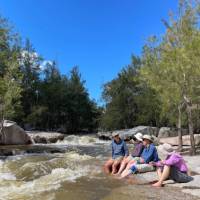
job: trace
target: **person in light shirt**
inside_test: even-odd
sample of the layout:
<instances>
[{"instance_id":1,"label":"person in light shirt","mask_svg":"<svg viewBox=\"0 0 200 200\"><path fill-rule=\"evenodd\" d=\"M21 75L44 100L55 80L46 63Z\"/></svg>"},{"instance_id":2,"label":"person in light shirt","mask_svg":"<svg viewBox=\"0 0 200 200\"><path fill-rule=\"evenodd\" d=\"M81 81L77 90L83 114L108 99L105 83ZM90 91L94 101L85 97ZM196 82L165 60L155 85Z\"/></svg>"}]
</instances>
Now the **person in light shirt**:
<instances>
[{"instance_id":1,"label":"person in light shirt","mask_svg":"<svg viewBox=\"0 0 200 200\"><path fill-rule=\"evenodd\" d=\"M128 147L127 146L125 141L121 139L118 133L116 132L114 132L112 136L113 136L113 139L111 144L112 152L112 158L111 158L105 163L104 167L104 171L107 173L112 173L113 175L117 173L117 170L123 159L128 157L129 155Z\"/></svg>"},{"instance_id":2,"label":"person in light shirt","mask_svg":"<svg viewBox=\"0 0 200 200\"><path fill-rule=\"evenodd\" d=\"M186 183L192 181L193 179L192 177L188 175L188 168L185 161L182 156L174 151L171 145L166 143L166 144L161 145L158 147L158 151L162 153L162 154L166 156L166 159L161 161L155 162L151 162L150 164L157 167L157 172L159 180L154 184L152 185L155 187L160 187L163 185L163 181L167 180L168 179L174 180L175 182L182 183Z\"/></svg>"}]
</instances>

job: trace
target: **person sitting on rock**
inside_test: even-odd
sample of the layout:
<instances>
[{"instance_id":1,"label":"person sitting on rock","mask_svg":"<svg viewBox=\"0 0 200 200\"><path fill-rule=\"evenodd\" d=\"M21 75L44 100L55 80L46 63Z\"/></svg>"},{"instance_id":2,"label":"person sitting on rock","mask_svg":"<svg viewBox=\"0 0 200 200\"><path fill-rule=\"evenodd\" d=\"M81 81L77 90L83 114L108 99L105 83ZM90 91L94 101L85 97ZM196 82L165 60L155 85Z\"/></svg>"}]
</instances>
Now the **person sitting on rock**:
<instances>
[{"instance_id":1,"label":"person sitting on rock","mask_svg":"<svg viewBox=\"0 0 200 200\"><path fill-rule=\"evenodd\" d=\"M131 155L130 155L126 158L124 158L122 162L119 170L117 174L120 175L125 168L126 168L127 164L133 160L134 160L135 157L140 157L144 147L143 144L143 137L142 133L137 133L133 138L135 145L134 149Z\"/></svg>"},{"instance_id":2,"label":"person sitting on rock","mask_svg":"<svg viewBox=\"0 0 200 200\"><path fill-rule=\"evenodd\" d=\"M118 133L116 132L115 131L112 135L113 137L112 144L111 142L112 150L112 158L107 161L104 166L104 169L106 173L110 173L115 174L117 173L117 170L120 164L123 159L129 156L129 153L128 148L125 141L121 139Z\"/></svg>"},{"instance_id":3,"label":"person sitting on rock","mask_svg":"<svg viewBox=\"0 0 200 200\"><path fill-rule=\"evenodd\" d=\"M126 169L122 172L121 177L122 178L124 178L128 176L137 172L141 173L146 172L152 171L156 168L153 167L155 166L148 164L153 161L155 162L159 161L159 159L156 147L155 146L153 143L153 140L151 136L149 135L144 135L143 138L143 142L144 148L140 157L136 157L127 165Z\"/></svg>"},{"instance_id":4,"label":"person sitting on rock","mask_svg":"<svg viewBox=\"0 0 200 200\"><path fill-rule=\"evenodd\" d=\"M159 178L158 182L157 182L151 186L157 187L161 187L163 185L163 181L170 179L176 182L181 183L185 183L189 182L194 179L192 177L188 175L188 168L182 156L174 151L171 145L166 143L162 145L161 144L158 148L158 151L165 156L166 156L166 159L158 162L153 162L151 163L152 165L157 167L157 173Z\"/></svg>"}]
</instances>

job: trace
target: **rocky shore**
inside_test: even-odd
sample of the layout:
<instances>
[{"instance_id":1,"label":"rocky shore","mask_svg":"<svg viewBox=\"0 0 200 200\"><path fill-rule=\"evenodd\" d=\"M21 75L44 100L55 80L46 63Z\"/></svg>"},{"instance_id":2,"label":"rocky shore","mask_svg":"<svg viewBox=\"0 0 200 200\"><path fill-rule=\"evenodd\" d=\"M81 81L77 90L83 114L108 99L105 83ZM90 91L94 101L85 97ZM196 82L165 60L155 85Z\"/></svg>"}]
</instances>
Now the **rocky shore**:
<instances>
[{"instance_id":1,"label":"rocky shore","mask_svg":"<svg viewBox=\"0 0 200 200\"><path fill-rule=\"evenodd\" d=\"M55 143L59 140L63 140L65 136L66 135L56 132L51 132L31 131L26 131L23 129L18 125L15 122L7 120L4 120L3 125L3 131L0 132L0 144L3 145L23 145L39 143L47 144L50 143Z\"/></svg>"},{"instance_id":2,"label":"rocky shore","mask_svg":"<svg viewBox=\"0 0 200 200\"><path fill-rule=\"evenodd\" d=\"M135 134L139 132L143 134L143 135L146 134L151 135L154 139L155 144L169 143L170 144L174 146L178 146L178 130L174 128L166 127L156 128L158 127L144 126L139 126L129 129L119 130L103 132L98 132L97 135L99 139L106 140L111 140L112 138L112 133L116 132L119 133L119 134L121 138L127 141L131 140ZM186 129L182 129L182 135L183 145L189 146L190 144L190 137L188 134L188 130ZM195 140L195 145L198 146L200 145L200 134L194 134Z\"/></svg>"},{"instance_id":3,"label":"rocky shore","mask_svg":"<svg viewBox=\"0 0 200 200\"><path fill-rule=\"evenodd\" d=\"M162 128L147 126L138 126L133 128L121 130L109 131L102 131L97 133L97 134L100 139L109 140L112 138L112 133L115 132L119 133L122 139L128 140L134 135L138 132L141 132L142 134L146 134L154 136L159 138L174 137L178 136L178 131L176 128L166 127L160 127ZM188 134L188 130L186 129L182 129L182 135L186 135Z\"/></svg>"},{"instance_id":4,"label":"rocky shore","mask_svg":"<svg viewBox=\"0 0 200 200\"><path fill-rule=\"evenodd\" d=\"M200 157L199 155L196 156L184 156L184 158L186 161L189 168L189 170L196 174L193 176L194 180L188 183L175 183L171 180L165 181L164 184L165 187L176 187L180 188L182 192L190 194L195 196L199 198L196 199L199 199L200 197ZM133 175L133 178L139 181L140 184L145 184L156 180L157 177L156 172L149 172L147 173Z\"/></svg>"},{"instance_id":5,"label":"rocky shore","mask_svg":"<svg viewBox=\"0 0 200 200\"><path fill-rule=\"evenodd\" d=\"M56 132L48 132L32 131L27 131L28 134L32 139L35 143L40 143L44 144L55 143L59 140L63 140L65 136L64 134Z\"/></svg>"}]
</instances>

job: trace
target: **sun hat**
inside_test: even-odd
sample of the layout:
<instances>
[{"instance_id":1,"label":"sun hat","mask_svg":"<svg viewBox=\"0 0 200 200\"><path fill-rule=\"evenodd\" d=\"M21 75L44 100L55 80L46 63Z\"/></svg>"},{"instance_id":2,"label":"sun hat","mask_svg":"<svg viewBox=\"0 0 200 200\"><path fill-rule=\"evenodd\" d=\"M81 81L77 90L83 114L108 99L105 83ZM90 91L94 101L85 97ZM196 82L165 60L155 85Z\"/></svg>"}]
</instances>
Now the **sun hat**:
<instances>
[{"instance_id":1,"label":"sun hat","mask_svg":"<svg viewBox=\"0 0 200 200\"><path fill-rule=\"evenodd\" d=\"M112 137L115 137L119 135L119 133L117 132L113 132L112 135Z\"/></svg>"},{"instance_id":2,"label":"sun hat","mask_svg":"<svg viewBox=\"0 0 200 200\"><path fill-rule=\"evenodd\" d=\"M169 143L165 143L163 144L158 146L158 151L163 154L166 155L170 154L175 152L172 146L173 145L167 144Z\"/></svg>"},{"instance_id":3,"label":"sun hat","mask_svg":"<svg viewBox=\"0 0 200 200\"><path fill-rule=\"evenodd\" d=\"M133 136L139 141L143 141L143 134L139 132Z\"/></svg>"},{"instance_id":4,"label":"sun hat","mask_svg":"<svg viewBox=\"0 0 200 200\"><path fill-rule=\"evenodd\" d=\"M153 138L149 135L144 135L143 138L143 140L146 139L152 142L153 142Z\"/></svg>"}]
</instances>

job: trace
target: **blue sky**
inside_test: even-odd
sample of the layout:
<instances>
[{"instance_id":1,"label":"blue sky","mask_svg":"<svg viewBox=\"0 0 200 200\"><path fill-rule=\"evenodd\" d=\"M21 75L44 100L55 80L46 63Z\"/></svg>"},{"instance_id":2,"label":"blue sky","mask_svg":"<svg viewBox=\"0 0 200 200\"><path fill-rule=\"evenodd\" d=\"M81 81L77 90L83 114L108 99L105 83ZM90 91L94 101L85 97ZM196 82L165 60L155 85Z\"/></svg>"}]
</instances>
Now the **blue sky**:
<instances>
[{"instance_id":1,"label":"blue sky","mask_svg":"<svg viewBox=\"0 0 200 200\"><path fill-rule=\"evenodd\" d=\"M68 74L70 70L74 65L78 65L81 73L86 82L86 86L91 97L101 104L101 89L102 85L116 77L121 68L130 63L131 54L140 55L142 46L143 46L148 36L155 35L159 36L163 34L165 29L161 19L168 19L169 10L176 11L178 0L86 0L0 0L0 13L14 24L17 30L23 38L29 38L37 52L43 56L46 60L55 60L59 63L59 68L62 74Z\"/></svg>"}]
</instances>

